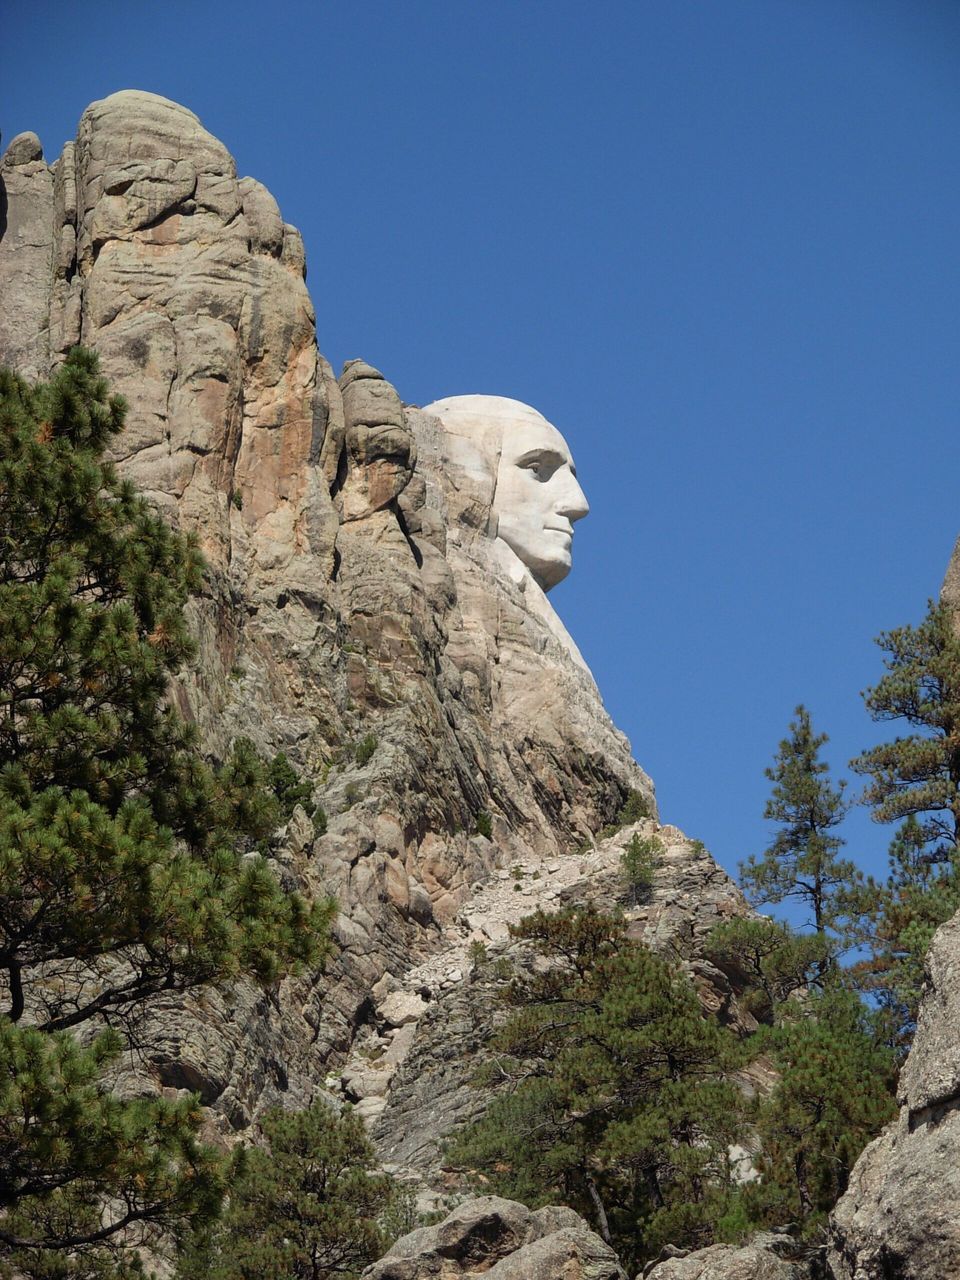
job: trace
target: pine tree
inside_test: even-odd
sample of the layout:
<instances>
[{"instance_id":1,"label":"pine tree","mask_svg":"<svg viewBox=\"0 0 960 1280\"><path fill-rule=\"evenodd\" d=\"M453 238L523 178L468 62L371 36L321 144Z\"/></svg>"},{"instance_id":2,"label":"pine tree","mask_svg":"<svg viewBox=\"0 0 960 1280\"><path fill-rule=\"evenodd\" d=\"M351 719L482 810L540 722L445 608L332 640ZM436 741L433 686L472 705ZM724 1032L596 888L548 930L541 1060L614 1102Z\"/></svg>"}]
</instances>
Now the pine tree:
<instances>
[{"instance_id":1,"label":"pine tree","mask_svg":"<svg viewBox=\"0 0 960 1280\"><path fill-rule=\"evenodd\" d=\"M836 929L841 918L849 911L848 899L862 877L853 862L837 857L844 841L833 833L847 812L842 783L835 789L829 779L829 767L818 755L828 737L814 734L808 710L802 705L795 710L796 719L790 723L790 736L781 741L773 766L764 772L774 785L764 811L765 818L783 824L761 858L751 857L740 866L741 882L747 895L756 904L776 904L796 898L810 909L815 930L821 935Z\"/></svg>"},{"instance_id":2,"label":"pine tree","mask_svg":"<svg viewBox=\"0 0 960 1280\"><path fill-rule=\"evenodd\" d=\"M649 898L653 885L656 864L663 852L663 843L656 837L643 838L636 832L622 851L620 859L620 866L632 905L638 906Z\"/></svg>"},{"instance_id":3,"label":"pine tree","mask_svg":"<svg viewBox=\"0 0 960 1280\"><path fill-rule=\"evenodd\" d=\"M746 1009L762 1022L773 1022L780 1007L799 992L823 985L823 976L828 970L833 946L822 933L795 933L786 923L767 919L738 918L714 927L706 941L703 954L731 978L742 994L739 999Z\"/></svg>"},{"instance_id":4,"label":"pine tree","mask_svg":"<svg viewBox=\"0 0 960 1280\"><path fill-rule=\"evenodd\" d=\"M383 1227L409 1205L401 1187L388 1175L376 1172L375 1154L360 1119L349 1110L338 1114L321 1099L303 1112L268 1111L260 1122L265 1145L238 1149L228 1175L229 1206L222 1219L186 1251L178 1273L180 1280L325 1280L332 1276L353 1277L384 1252L391 1242Z\"/></svg>"},{"instance_id":5,"label":"pine tree","mask_svg":"<svg viewBox=\"0 0 960 1280\"><path fill-rule=\"evenodd\" d=\"M482 1118L459 1137L450 1158L498 1192L534 1204L563 1202L585 1214L628 1263L652 1256L666 1239L678 1244L708 1244L731 1199L727 1147L736 1134L741 1098L725 1078L735 1054L734 1039L704 1014L691 984L643 945L626 941L623 922L591 910L567 910L551 916L539 912L522 923L515 932L532 944L542 961L515 975L507 996L514 1012L495 1039L496 1056L485 1078L505 1087Z\"/></svg>"},{"instance_id":6,"label":"pine tree","mask_svg":"<svg viewBox=\"0 0 960 1280\"><path fill-rule=\"evenodd\" d=\"M960 865L952 858L946 865L930 861L923 826L911 815L903 821L890 844L890 872L885 882L879 883L869 878L859 898L860 911L850 930L850 937L868 955L852 965L848 975L856 987L870 994L882 1013L888 1039L902 1058L908 1050L914 1034L924 980L924 958L936 930L960 908Z\"/></svg>"},{"instance_id":7,"label":"pine tree","mask_svg":"<svg viewBox=\"0 0 960 1280\"><path fill-rule=\"evenodd\" d=\"M863 797L878 823L893 823L914 815L919 823L930 862L950 862L960 845L960 642L955 615L948 605L930 600L926 617L918 627L906 626L881 634L877 642L886 655L887 674L863 695L871 717L877 721L904 720L917 731L865 751L850 764L855 771L869 778Z\"/></svg>"},{"instance_id":8,"label":"pine tree","mask_svg":"<svg viewBox=\"0 0 960 1280\"><path fill-rule=\"evenodd\" d=\"M84 1046L68 1035L50 1035L0 1019L0 1273L5 1277L121 1277L135 1262L135 1244L160 1245L162 1236L174 1241L186 1225L208 1222L218 1210L223 1185L217 1157L196 1138L201 1118L196 1097L173 1101L155 1098L121 1101L104 1087L102 1075L122 1050L121 1037L109 1029Z\"/></svg>"},{"instance_id":9,"label":"pine tree","mask_svg":"<svg viewBox=\"0 0 960 1280\"><path fill-rule=\"evenodd\" d=\"M835 987L789 1007L777 1025L759 1038L779 1076L773 1091L759 1104L755 1130L761 1147L755 1161L760 1178L745 1189L747 1212L758 1225L781 1226L787 1221L799 1223L806 1238L815 1238L840 1195L846 1190L851 1169L863 1148L896 1113L894 1098L895 1069L892 1053L876 1042L869 1013L854 994Z\"/></svg>"},{"instance_id":10,"label":"pine tree","mask_svg":"<svg viewBox=\"0 0 960 1280\"><path fill-rule=\"evenodd\" d=\"M868 779L862 799L872 807L875 822L901 824L890 846L890 875L883 885L870 882L862 898L854 939L870 951L869 959L855 966L854 977L878 997L890 1017L892 1038L902 1051L909 1042L915 1022L923 978L923 959L934 930L960 906L960 645L955 614L947 605L930 601L926 616L918 627L906 626L881 635L877 642L885 653L886 675L863 695L870 715L879 722L903 720L916 731L865 751L850 766Z\"/></svg>"},{"instance_id":11,"label":"pine tree","mask_svg":"<svg viewBox=\"0 0 960 1280\"><path fill-rule=\"evenodd\" d=\"M125 1245L169 1229L183 1216L202 1216L217 1199L211 1162L196 1144L197 1108L154 1102L118 1103L97 1081L120 1047L115 1030L97 1031L105 1024L133 1029L151 998L246 973L268 983L289 967L319 958L333 906L284 892L261 859L241 856L261 846L279 820L279 805L252 745L240 740L222 765L208 763L166 696L171 677L194 653L184 617L184 602L201 587L203 568L194 540L174 533L103 458L104 446L123 427L125 404L108 393L93 354L77 349L48 383L33 387L0 370L0 731L0 1054L4 1074L0 1094L0 1256L24 1276L108 1266L91 1246ZM73 1028L88 1027L82 1051L68 1037Z\"/></svg>"}]
</instances>

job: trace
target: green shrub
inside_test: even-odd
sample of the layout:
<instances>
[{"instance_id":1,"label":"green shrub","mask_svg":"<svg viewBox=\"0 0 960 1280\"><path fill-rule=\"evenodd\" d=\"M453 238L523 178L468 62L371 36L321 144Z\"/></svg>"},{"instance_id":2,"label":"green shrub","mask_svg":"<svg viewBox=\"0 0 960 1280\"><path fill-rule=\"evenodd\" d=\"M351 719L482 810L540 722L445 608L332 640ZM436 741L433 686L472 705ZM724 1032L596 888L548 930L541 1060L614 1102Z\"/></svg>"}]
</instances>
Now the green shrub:
<instances>
[{"instance_id":1,"label":"green shrub","mask_svg":"<svg viewBox=\"0 0 960 1280\"><path fill-rule=\"evenodd\" d=\"M359 802L363 796L362 788L356 783L351 782L346 785L344 793L345 805L345 809L349 809Z\"/></svg>"},{"instance_id":2,"label":"green shrub","mask_svg":"<svg viewBox=\"0 0 960 1280\"><path fill-rule=\"evenodd\" d=\"M378 741L375 735L368 733L354 746L354 757L357 764L364 767L372 758L377 748Z\"/></svg>"},{"instance_id":3,"label":"green shrub","mask_svg":"<svg viewBox=\"0 0 960 1280\"><path fill-rule=\"evenodd\" d=\"M481 1118L459 1130L447 1151L445 1165L465 1172L484 1192L530 1203L569 1205L609 1238L633 1275L669 1241L689 1249L713 1242L715 1224L727 1215L736 1192L728 1176L728 1146L741 1138L743 1099L727 1078L740 1053L737 1040L714 1020L704 1016L693 984L669 962L626 937L626 921L587 909L570 909L551 915L537 912L510 930L545 961L540 965L517 964L503 996L509 1012L488 1046L495 1056L497 1091L478 1072L476 1084L492 1093Z\"/></svg>"},{"instance_id":4,"label":"green shrub","mask_svg":"<svg viewBox=\"0 0 960 1280\"><path fill-rule=\"evenodd\" d=\"M651 816L648 802L642 794L631 788L613 823L605 825L597 833L597 839L604 839L614 835L624 827L645 819Z\"/></svg>"},{"instance_id":5,"label":"green shrub","mask_svg":"<svg viewBox=\"0 0 960 1280\"><path fill-rule=\"evenodd\" d=\"M266 1147L240 1147L233 1156L228 1175L229 1204L220 1222L194 1238L182 1257L178 1280L264 1280L268 1277L354 1276L383 1253L394 1236L418 1224L411 1194L388 1175L378 1171L376 1157L361 1120L350 1109L338 1114L321 1099L302 1112L290 1112L277 1108L266 1112L260 1123Z\"/></svg>"},{"instance_id":6,"label":"green shrub","mask_svg":"<svg viewBox=\"0 0 960 1280\"><path fill-rule=\"evenodd\" d=\"M492 819L490 813L484 810L480 812L475 816L474 825L474 833L483 836L488 839L492 839Z\"/></svg>"},{"instance_id":7,"label":"green shrub","mask_svg":"<svg viewBox=\"0 0 960 1280\"><path fill-rule=\"evenodd\" d=\"M291 764L284 753L280 752L270 761L267 772L267 780L273 792L277 798L282 818L286 820L290 818L297 803L309 810L309 803L312 793L312 784L303 780Z\"/></svg>"},{"instance_id":8,"label":"green shrub","mask_svg":"<svg viewBox=\"0 0 960 1280\"><path fill-rule=\"evenodd\" d=\"M644 838L635 833L623 850L620 859L621 870L626 881L630 897L634 905L639 905L648 900L652 888L654 867L663 850L662 842L656 837Z\"/></svg>"},{"instance_id":9,"label":"green shrub","mask_svg":"<svg viewBox=\"0 0 960 1280\"><path fill-rule=\"evenodd\" d=\"M617 816L617 822L620 828L651 817L648 803L645 797L638 791L632 789L628 791L627 797Z\"/></svg>"}]
</instances>

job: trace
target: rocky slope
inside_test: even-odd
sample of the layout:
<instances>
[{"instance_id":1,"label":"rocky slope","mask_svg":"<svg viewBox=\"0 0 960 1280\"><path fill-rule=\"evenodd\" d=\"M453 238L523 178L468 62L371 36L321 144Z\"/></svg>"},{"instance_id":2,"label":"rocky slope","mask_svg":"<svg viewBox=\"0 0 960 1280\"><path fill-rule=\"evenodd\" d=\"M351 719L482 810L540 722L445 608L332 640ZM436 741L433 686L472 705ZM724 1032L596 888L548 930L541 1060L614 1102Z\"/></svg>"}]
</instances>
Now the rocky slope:
<instances>
[{"instance_id":1,"label":"rocky slope","mask_svg":"<svg viewBox=\"0 0 960 1280\"><path fill-rule=\"evenodd\" d=\"M715 925L743 911L740 894L699 843L689 841L677 828L659 827L652 820L628 826L587 852L556 859L522 861L478 884L447 934L445 948L395 981L383 982L374 990L375 1020L359 1038L338 1080L344 1097L357 1104L370 1121L372 1134L384 1160L395 1173L441 1190L445 1187L443 1143L457 1126L479 1116L485 1097L471 1082L490 1036L502 1014L497 960L526 961L524 945L510 939L508 927L540 907L548 912L570 904L592 903L602 910L622 909L629 922L628 935L648 943L690 973L706 1010L737 1026L756 1024L738 1008L734 992L725 975L701 957L703 939ZM648 901L638 906L631 903L619 864L623 848L634 834L649 837L656 831L662 844ZM744 1085L749 1088L764 1084L763 1067L758 1065ZM484 948L479 958L470 948L478 942Z\"/></svg>"},{"instance_id":2,"label":"rocky slope","mask_svg":"<svg viewBox=\"0 0 960 1280\"><path fill-rule=\"evenodd\" d=\"M0 163L0 358L30 377L44 376L77 341L96 348L112 384L130 400L129 427L116 445L116 462L178 525L198 531L208 564L204 594L192 607L201 658L173 692L215 754L242 733L266 751L285 750L309 780L330 821L324 835L297 809L274 853L285 880L339 898L335 949L325 973L308 973L266 994L244 986L158 1007L152 1015L150 1061L129 1063L128 1088L198 1088L226 1139L244 1130L266 1104L302 1105L322 1090L358 1105L386 1161L401 1173L443 1190L442 1140L480 1105L469 1072L495 1017L493 959L516 950L508 926L533 909L583 901L625 905L619 853L634 830L664 842L649 903L630 909L631 933L674 957L695 979L705 1007L732 1021L742 1020L729 979L701 959L701 939L716 922L747 910L736 889L703 848L656 820L652 786L607 715L593 680L542 592L524 576L505 572L489 536L490 479L464 460L437 417L408 405L371 365L352 360L337 379L319 351L301 238L259 182L238 176L230 154L187 109L152 95L127 91L90 106L60 157L49 166L34 135L15 137ZM830 1265L837 1280L909 1280L960 1273L960 1037L960 916L937 934L917 1041L900 1083L901 1119L864 1152L834 1219ZM497 1202L401 1242L370 1277L471 1274L621 1276L615 1260L575 1216ZM773 1238L660 1260L655 1280L798 1276L787 1242ZM632 791L646 798L651 818L598 840ZM960 606L960 552L949 572L944 595Z\"/></svg>"},{"instance_id":3,"label":"rocky slope","mask_svg":"<svg viewBox=\"0 0 960 1280\"><path fill-rule=\"evenodd\" d=\"M632 792L655 814L652 786L607 716L592 678L545 596L488 538L493 478L461 442L454 448L439 419L405 404L377 369L353 360L337 380L318 350L301 240L259 183L237 178L230 154L185 109L150 95L123 92L87 109L74 142L49 168L33 135L13 139L0 165L0 295L0 358L31 377L44 376L76 341L96 348L112 385L130 401L129 429L118 442L115 461L178 525L197 530L209 565L203 597L192 607L201 658L174 693L215 754L242 733L266 751L285 750L309 779L329 819L325 834L298 808L274 854L286 880L339 898L335 953L324 974L308 973L266 994L245 986L162 1003L151 1012L150 1060L130 1060L123 1087L199 1090L226 1141L245 1130L266 1104L303 1105L321 1090L358 1106L388 1167L420 1184L427 1207L444 1191L443 1139L482 1105L469 1077L496 1016L494 960L517 949L508 927L536 908L586 901L625 905L619 853L632 834L659 834L663 847L649 901L630 910L631 929L692 973L705 1007L733 1021L741 1018L729 980L700 957L702 939L715 923L747 910L739 892L701 846L651 817L598 840ZM395 1249L374 1270L377 1276L494 1274L622 1278L617 1260L574 1213L481 1201Z\"/></svg>"},{"instance_id":4,"label":"rocky slope","mask_svg":"<svg viewBox=\"0 0 960 1280\"><path fill-rule=\"evenodd\" d=\"M330 822L324 835L298 810L274 854L285 878L339 899L335 954L324 974L306 974L267 994L244 987L162 1006L153 1014L152 1041L159 1046L147 1067L131 1062L129 1087L198 1088L226 1136L244 1129L266 1103L301 1105L329 1084L352 1098L370 1098L355 1081L358 1052L371 1041L398 1066L430 1019L388 1012L412 993L424 1011L466 983L465 947L476 933L499 945L519 907L561 901L592 875L592 853L576 858L636 791L655 814L652 786L607 715L593 680L541 590L526 576L502 572L488 534L492 480L462 458L438 419L406 404L375 368L352 360L337 379L319 351L301 240L259 182L238 176L230 154L187 109L155 96L129 90L85 110L75 139L49 167L33 134L14 138L0 163L4 211L0 224L0 357L29 376L45 375L76 341L97 349L110 382L130 401L129 426L115 447L117 465L178 524L197 530L209 565L203 597L192 607L201 658L174 692L214 754L243 733L268 752L283 749L310 780ZM666 859L652 930L687 939L692 964L699 920L746 909L733 886L704 852L695 859ZM518 864L524 883L507 909L492 912L506 873ZM363 1105L392 1135L390 1089ZM611 845L595 858L617 861Z\"/></svg>"}]
</instances>

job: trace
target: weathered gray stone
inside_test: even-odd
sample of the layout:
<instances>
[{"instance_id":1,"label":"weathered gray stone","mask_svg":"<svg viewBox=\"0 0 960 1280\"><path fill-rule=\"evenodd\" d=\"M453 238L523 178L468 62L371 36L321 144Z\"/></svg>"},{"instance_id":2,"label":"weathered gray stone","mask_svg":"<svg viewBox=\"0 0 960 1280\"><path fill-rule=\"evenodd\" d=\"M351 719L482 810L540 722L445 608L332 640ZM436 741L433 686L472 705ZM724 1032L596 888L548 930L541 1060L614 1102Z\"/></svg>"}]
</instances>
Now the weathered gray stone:
<instances>
[{"instance_id":1,"label":"weathered gray stone","mask_svg":"<svg viewBox=\"0 0 960 1280\"><path fill-rule=\"evenodd\" d=\"M494 1197L480 1197L463 1202L436 1226L419 1229L398 1240L387 1254L363 1273L364 1280L425 1280L439 1276L445 1280L482 1274L494 1280L627 1280L613 1252L571 1209L551 1208L533 1212L516 1202Z\"/></svg>"},{"instance_id":2,"label":"weathered gray stone","mask_svg":"<svg viewBox=\"0 0 960 1280\"><path fill-rule=\"evenodd\" d=\"M47 372L49 353L49 307L54 265L55 244L53 176L42 160L42 149L35 133L22 133L13 139L0 162L0 363L14 367L24 376L34 380Z\"/></svg>"},{"instance_id":3,"label":"weathered gray stone","mask_svg":"<svg viewBox=\"0 0 960 1280\"><path fill-rule=\"evenodd\" d=\"M344 447L334 485L337 508L345 522L362 519L394 502L409 483L416 464L416 447L397 392L381 373L360 360L346 362L340 380L344 417Z\"/></svg>"},{"instance_id":4,"label":"weathered gray stone","mask_svg":"<svg viewBox=\"0 0 960 1280\"><path fill-rule=\"evenodd\" d=\"M898 1083L898 1102L909 1110L914 1126L928 1118L928 1113L941 1108L949 1109L960 1101L960 916L955 916L940 928L927 956L925 967L925 990L915 1038Z\"/></svg>"},{"instance_id":5,"label":"weathered gray stone","mask_svg":"<svg viewBox=\"0 0 960 1280\"><path fill-rule=\"evenodd\" d=\"M830 1264L838 1280L934 1280L960 1274L960 933L960 913L940 928L934 938L926 961L927 981L913 1047L901 1074L898 1095L900 1117L863 1151L852 1172L849 1188L836 1207L831 1222Z\"/></svg>"},{"instance_id":6,"label":"weathered gray stone","mask_svg":"<svg viewBox=\"0 0 960 1280\"><path fill-rule=\"evenodd\" d=\"M958 538L946 571L941 593L941 598L948 603L956 610L960 610L960 538Z\"/></svg>"},{"instance_id":7,"label":"weathered gray stone","mask_svg":"<svg viewBox=\"0 0 960 1280\"><path fill-rule=\"evenodd\" d=\"M416 1022L422 1017L427 1005L418 994L400 991L389 994L378 1007L377 1013L389 1026L402 1027L407 1024Z\"/></svg>"},{"instance_id":8,"label":"weathered gray stone","mask_svg":"<svg viewBox=\"0 0 960 1280\"><path fill-rule=\"evenodd\" d=\"M655 1264L644 1271L644 1280L814 1280L815 1273L811 1265L800 1257L801 1250L789 1236L763 1233L744 1245L717 1245L691 1252L669 1249L673 1256Z\"/></svg>"},{"instance_id":9,"label":"weathered gray stone","mask_svg":"<svg viewBox=\"0 0 960 1280\"><path fill-rule=\"evenodd\" d=\"M646 795L654 816L653 787L606 713L595 683L536 580L505 570L490 532L508 510L493 507L496 485L489 457L470 478L452 458L449 434L435 416L407 406L383 375L362 360L348 363L339 384L318 349L301 239L259 182L238 178L232 156L190 111L155 95L126 90L91 105L52 170L40 160L34 141L17 141L0 169L8 206L0 237L0 354L29 375L46 374L80 338L99 352L105 374L132 406L114 460L176 525L197 531L209 566L204 596L189 606L200 657L171 693L214 755L243 733L268 753L282 748L309 780L329 819L325 836L315 837L303 812L290 821L271 858L286 884L337 896L340 909L327 969L287 979L268 997L251 986L161 1002L152 1016L153 1060L125 1064L125 1087L197 1087L222 1129L242 1131L266 1104L300 1106L355 1067L359 1108L387 1132L413 1100L405 1085L391 1102L410 1061L432 1062L437 1030L428 1014L440 997L454 1008L469 984L468 935L456 922L461 909L497 869L522 862L531 870L506 915L493 892L483 936L505 946L519 905L556 904L577 893L564 856L613 820L631 789ZM736 912L736 893L709 858L694 875L684 856L671 854L646 929L692 950L721 903ZM461 1038L449 1037L450 1069L428 1137L459 1113L467 1079L459 1061L489 1011L468 1009ZM387 1047L370 1033L388 1022L390 990L415 999ZM382 1060L391 1079L385 1095L367 1092L366 1072ZM377 747L362 763L354 748L369 733ZM428 978L409 983L406 974L434 964ZM479 815L488 814L492 839L477 833ZM531 872L545 862L554 869L535 882ZM362 1069L353 1048L374 1055Z\"/></svg>"},{"instance_id":10,"label":"weathered gray stone","mask_svg":"<svg viewBox=\"0 0 960 1280\"><path fill-rule=\"evenodd\" d=\"M16 135L11 141L7 147L0 162L0 166L7 168L20 166L31 162L43 160L43 153L41 141L35 133L28 131Z\"/></svg>"}]
</instances>

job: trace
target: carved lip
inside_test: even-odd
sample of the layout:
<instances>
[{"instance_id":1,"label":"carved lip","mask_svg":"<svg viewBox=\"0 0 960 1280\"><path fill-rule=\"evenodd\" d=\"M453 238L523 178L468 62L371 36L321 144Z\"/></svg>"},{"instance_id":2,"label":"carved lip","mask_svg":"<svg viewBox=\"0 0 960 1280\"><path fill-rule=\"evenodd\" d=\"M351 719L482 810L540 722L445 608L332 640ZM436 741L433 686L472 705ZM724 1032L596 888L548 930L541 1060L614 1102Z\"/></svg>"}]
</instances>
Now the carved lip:
<instances>
[{"instance_id":1,"label":"carved lip","mask_svg":"<svg viewBox=\"0 0 960 1280\"><path fill-rule=\"evenodd\" d=\"M551 531L564 534L572 538L574 532L572 527L568 522L562 525L554 524L544 524L545 531Z\"/></svg>"}]
</instances>

